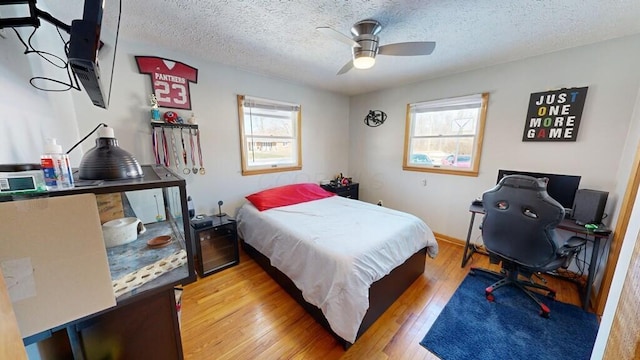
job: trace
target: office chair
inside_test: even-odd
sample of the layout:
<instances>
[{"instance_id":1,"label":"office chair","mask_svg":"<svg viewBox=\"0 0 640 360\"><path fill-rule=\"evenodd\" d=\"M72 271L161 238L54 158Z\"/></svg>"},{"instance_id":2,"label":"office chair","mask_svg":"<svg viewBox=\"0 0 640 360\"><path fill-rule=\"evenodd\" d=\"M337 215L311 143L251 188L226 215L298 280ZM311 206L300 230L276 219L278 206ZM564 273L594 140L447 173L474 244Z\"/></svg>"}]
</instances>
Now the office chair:
<instances>
[{"instance_id":1,"label":"office chair","mask_svg":"<svg viewBox=\"0 0 640 360\"><path fill-rule=\"evenodd\" d=\"M539 305L541 317L549 318L550 309L537 298L529 288L544 290L550 298L555 298L555 290L533 281L532 276L542 272L552 271L562 267L567 268L572 258L587 241L583 237L572 236L560 248L555 244L555 228L564 217L565 212L563 206L549 196L546 190L546 180L522 175L512 175L503 177L495 187L483 193L482 197L485 214L481 228L484 245L490 256L490 262L495 264L502 263L501 273L479 268L472 268L469 274L484 273L500 279L485 289L485 295L488 301L494 301L494 291L502 286L509 285L518 287Z\"/></svg>"}]
</instances>

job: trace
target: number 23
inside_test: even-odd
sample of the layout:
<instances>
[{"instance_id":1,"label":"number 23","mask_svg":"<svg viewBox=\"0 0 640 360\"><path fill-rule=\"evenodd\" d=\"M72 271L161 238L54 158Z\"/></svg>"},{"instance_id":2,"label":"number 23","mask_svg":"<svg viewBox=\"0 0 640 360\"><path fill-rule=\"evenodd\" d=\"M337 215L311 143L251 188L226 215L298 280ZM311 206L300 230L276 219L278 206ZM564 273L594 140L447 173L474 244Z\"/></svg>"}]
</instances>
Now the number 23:
<instances>
[{"instance_id":1,"label":"number 23","mask_svg":"<svg viewBox=\"0 0 640 360\"><path fill-rule=\"evenodd\" d=\"M170 85L167 81L157 80L154 83L155 91L158 102L171 103L182 105L187 104L187 90L184 85L175 83ZM171 89L178 90L176 97L172 98L169 96Z\"/></svg>"}]
</instances>

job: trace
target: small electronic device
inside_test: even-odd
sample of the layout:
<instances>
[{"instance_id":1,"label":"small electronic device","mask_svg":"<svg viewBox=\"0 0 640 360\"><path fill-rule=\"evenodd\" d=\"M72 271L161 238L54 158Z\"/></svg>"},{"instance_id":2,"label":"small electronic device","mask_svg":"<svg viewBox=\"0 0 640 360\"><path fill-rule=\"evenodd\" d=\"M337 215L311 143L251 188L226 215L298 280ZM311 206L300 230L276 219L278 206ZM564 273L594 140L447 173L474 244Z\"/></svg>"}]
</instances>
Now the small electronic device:
<instances>
[{"instance_id":1,"label":"small electronic device","mask_svg":"<svg viewBox=\"0 0 640 360\"><path fill-rule=\"evenodd\" d=\"M611 232L611 230L607 228L601 227L599 227L593 230L594 234L609 235Z\"/></svg>"},{"instance_id":2,"label":"small electronic device","mask_svg":"<svg viewBox=\"0 0 640 360\"><path fill-rule=\"evenodd\" d=\"M6 172L0 172L0 195L36 192L47 192L43 174L41 170L28 170L30 171Z\"/></svg>"},{"instance_id":3,"label":"small electronic device","mask_svg":"<svg viewBox=\"0 0 640 360\"><path fill-rule=\"evenodd\" d=\"M604 235L609 235L611 232L611 230L607 228L603 225L599 225L590 223L586 223L588 224L584 224L584 227L588 230L586 231L591 232L595 234Z\"/></svg>"},{"instance_id":4,"label":"small electronic device","mask_svg":"<svg viewBox=\"0 0 640 360\"><path fill-rule=\"evenodd\" d=\"M191 227L195 229L199 229L208 227L212 226L213 222L213 218L212 217L200 214L201 215L197 215L192 219L191 220Z\"/></svg>"}]
</instances>

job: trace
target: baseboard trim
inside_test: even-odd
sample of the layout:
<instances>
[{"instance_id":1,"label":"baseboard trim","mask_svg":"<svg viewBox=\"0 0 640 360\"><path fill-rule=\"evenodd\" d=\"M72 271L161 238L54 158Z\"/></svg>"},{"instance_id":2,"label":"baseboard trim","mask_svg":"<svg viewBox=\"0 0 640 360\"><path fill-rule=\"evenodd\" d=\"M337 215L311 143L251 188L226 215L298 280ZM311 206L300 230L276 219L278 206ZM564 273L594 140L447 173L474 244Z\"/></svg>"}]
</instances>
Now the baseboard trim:
<instances>
[{"instance_id":1,"label":"baseboard trim","mask_svg":"<svg viewBox=\"0 0 640 360\"><path fill-rule=\"evenodd\" d=\"M443 234L435 232L434 233L436 240L446 242L455 245L464 247L466 242L466 241Z\"/></svg>"}]
</instances>

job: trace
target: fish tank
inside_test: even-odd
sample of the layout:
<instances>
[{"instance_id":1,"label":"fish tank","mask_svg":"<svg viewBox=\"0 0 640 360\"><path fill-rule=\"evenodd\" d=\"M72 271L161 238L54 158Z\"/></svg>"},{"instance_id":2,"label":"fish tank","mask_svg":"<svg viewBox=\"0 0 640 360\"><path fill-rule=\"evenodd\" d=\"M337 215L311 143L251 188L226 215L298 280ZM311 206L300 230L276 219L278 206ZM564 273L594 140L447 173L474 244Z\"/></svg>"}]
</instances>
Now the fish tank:
<instances>
[{"instance_id":1,"label":"fish tank","mask_svg":"<svg viewBox=\"0 0 640 360\"><path fill-rule=\"evenodd\" d=\"M144 177L124 180L95 181L75 180L75 187L71 189L49 191L46 196L62 196L86 193L95 193L114 292L118 305L142 293L190 283L196 280L192 243L190 233L185 180L168 168L161 165L142 165Z\"/></svg>"}]
</instances>

